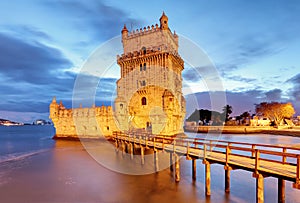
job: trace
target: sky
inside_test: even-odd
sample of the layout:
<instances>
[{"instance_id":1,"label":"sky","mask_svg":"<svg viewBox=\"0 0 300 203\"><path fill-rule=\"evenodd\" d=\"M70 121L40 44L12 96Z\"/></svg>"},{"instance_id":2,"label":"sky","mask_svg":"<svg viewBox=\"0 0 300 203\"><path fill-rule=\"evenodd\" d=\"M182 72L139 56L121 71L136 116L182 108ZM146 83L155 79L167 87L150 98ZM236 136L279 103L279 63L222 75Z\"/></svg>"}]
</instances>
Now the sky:
<instances>
[{"instance_id":1,"label":"sky","mask_svg":"<svg viewBox=\"0 0 300 203\"><path fill-rule=\"evenodd\" d=\"M120 37L121 31L125 23L129 30L136 29L158 23L163 10L168 17L170 29L178 34L181 38L188 39L200 48L211 60L210 66L192 66L186 61L183 73L184 87L189 87L190 91L184 92L187 99L192 95L199 103L199 108L211 108L209 95L226 93L226 103L233 107L233 115L239 115L245 111L254 112L254 105L264 101L291 102L296 110L296 115L300 115L300 4L299 0L278 1L280 0L250 1L233 0L223 1L214 0L210 1L199 0L195 1L113 1L91 0L82 1L78 0L13 0L9 1L0 1L0 117L22 122L31 122L35 119L40 118L48 119L50 103L54 95L68 107L72 108L72 99L75 81L82 68L91 55L99 46L115 37ZM112 67L109 74L88 76L85 85L98 84L96 101L96 105L111 105L110 97L115 91L115 83L120 75L118 67ZM208 88L209 79L205 79L205 73L215 69L223 88ZM194 106L187 106L188 114L193 111ZM198 77L195 71L204 74Z\"/></svg>"}]
</instances>

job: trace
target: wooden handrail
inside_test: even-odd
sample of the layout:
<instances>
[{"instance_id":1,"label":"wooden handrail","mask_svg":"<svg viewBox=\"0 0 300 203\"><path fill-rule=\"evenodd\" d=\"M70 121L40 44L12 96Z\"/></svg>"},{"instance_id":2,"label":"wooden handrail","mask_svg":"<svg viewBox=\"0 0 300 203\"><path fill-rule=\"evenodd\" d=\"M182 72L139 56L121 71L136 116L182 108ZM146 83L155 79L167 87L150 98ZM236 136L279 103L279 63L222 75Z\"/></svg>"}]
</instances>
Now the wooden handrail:
<instances>
[{"instance_id":1,"label":"wooden handrail","mask_svg":"<svg viewBox=\"0 0 300 203\"><path fill-rule=\"evenodd\" d=\"M259 159L260 160L285 164L294 165L297 162L297 167L300 168L299 163L299 154L295 153L288 152L288 150L295 150L300 152L300 148L291 147L285 146L275 146L268 144L254 144L239 142L230 142L222 140L210 140L199 138L177 138L164 136L160 136L150 135L143 133L131 133L127 135L122 132L113 132L113 136L117 139L121 139L125 141L132 141L141 144L142 138L147 148L149 142L153 141L153 147L156 147L156 143L162 143L162 147L163 149L165 144L173 144L173 152L176 153L176 146L187 147L187 154L190 154L191 149L195 149L204 150L204 157L206 157L208 149L213 152L221 153L226 154L226 164L229 160L229 155L233 155L243 157L248 157L250 158L255 157L255 160L258 164L255 166L259 168ZM276 160L269 158L260 158L261 154L271 155L275 157ZM251 155L240 154L231 150L245 152L250 152ZM293 160L297 157L297 161L286 160L288 158L293 158ZM298 173L300 174L299 169L298 168ZM278 151L279 148L282 151Z\"/></svg>"},{"instance_id":2,"label":"wooden handrail","mask_svg":"<svg viewBox=\"0 0 300 203\"><path fill-rule=\"evenodd\" d=\"M300 183L300 155L297 155L297 160L296 175L296 183Z\"/></svg>"}]
</instances>

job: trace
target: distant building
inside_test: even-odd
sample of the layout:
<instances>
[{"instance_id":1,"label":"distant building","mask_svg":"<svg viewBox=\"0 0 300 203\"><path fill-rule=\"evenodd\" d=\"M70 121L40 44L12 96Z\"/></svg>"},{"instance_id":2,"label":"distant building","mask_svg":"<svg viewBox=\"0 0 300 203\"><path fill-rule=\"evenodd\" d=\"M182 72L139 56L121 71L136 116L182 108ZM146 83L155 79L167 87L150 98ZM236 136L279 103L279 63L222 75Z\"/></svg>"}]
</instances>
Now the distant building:
<instances>
[{"instance_id":1,"label":"distant building","mask_svg":"<svg viewBox=\"0 0 300 203\"><path fill-rule=\"evenodd\" d=\"M260 117L256 116L254 116L253 119L250 119L250 126L269 126L271 125L271 121L267 118Z\"/></svg>"},{"instance_id":2,"label":"distant building","mask_svg":"<svg viewBox=\"0 0 300 203\"><path fill-rule=\"evenodd\" d=\"M4 119L0 119L0 125L8 126L12 126L25 125L22 123L16 122Z\"/></svg>"},{"instance_id":3,"label":"distant building","mask_svg":"<svg viewBox=\"0 0 300 203\"><path fill-rule=\"evenodd\" d=\"M34 121L33 124L36 125L49 125L52 123L43 119L38 119Z\"/></svg>"}]
</instances>

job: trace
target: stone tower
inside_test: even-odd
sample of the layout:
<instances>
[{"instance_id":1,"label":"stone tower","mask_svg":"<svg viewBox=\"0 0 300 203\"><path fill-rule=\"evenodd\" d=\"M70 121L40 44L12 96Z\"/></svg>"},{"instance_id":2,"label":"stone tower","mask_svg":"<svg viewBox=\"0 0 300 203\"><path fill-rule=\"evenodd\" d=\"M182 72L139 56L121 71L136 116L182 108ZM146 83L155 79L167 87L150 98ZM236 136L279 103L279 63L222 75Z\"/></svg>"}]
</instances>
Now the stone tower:
<instances>
[{"instance_id":1,"label":"stone tower","mask_svg":"<svg viewBox=\"0 0 300 203\"><path fill-rule=\"evenodd\" d=\"M163 13L160 19L160 27L158 24L146 27L129 32L125 24L122 30L122 41L124 54L117 56L117 61L121 69L121 77L117 82L117 97L115 101L115 116L120 130L124 131L143 128L153 132L153 134L170 135L178 134L183 132L183 124L185 113L185 100L182 94L182 71L184 68L184 63L178 53L178 37L175 32L173 34L168 25L168 17Z\"/></svg>"}]
</instances>

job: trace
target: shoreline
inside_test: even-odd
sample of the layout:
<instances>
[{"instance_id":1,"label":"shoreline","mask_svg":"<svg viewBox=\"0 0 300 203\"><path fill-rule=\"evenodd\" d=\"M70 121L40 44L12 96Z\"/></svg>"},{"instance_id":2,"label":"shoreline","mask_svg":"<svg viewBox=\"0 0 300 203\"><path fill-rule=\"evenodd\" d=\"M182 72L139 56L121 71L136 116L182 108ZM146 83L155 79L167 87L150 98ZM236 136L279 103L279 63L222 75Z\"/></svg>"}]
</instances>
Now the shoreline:
<instances>
[{"instance_id":1,"label":"shoreline","mask_svg":"<svg viewBox=\"0 0 300 203\"><path fill-rule=\"evenodd\" d=\"M287 136L300 137L300 128L292 129L278 129L270 127L265 127L243 126L194 126L184 127L184 132L203 133L212 133L231 134L238 135L265 134L278 135ZM110 136L104 137L94 137L96 136L90 137L87 136L83 137L79 137L75 135L71 136L61 136L56 134L51 138L54 140L78 141L104 140L110 140Z\"/></svg>"},{"instance_id":2,"label":"shoreline","mask_svg":"<svg viewBox=\"0 0 300 203\"><path fill-rule=\"evenodd\" d=\"M204 133L211 133L232 134L258 134L256 133L265 134L280 135L287 136L291 136L300 137L300 128L294 129L278 129L270 127L264 127L244 126L196 126L194 127L185 127L185 132Z\"/></svg>"}]
</instances>

